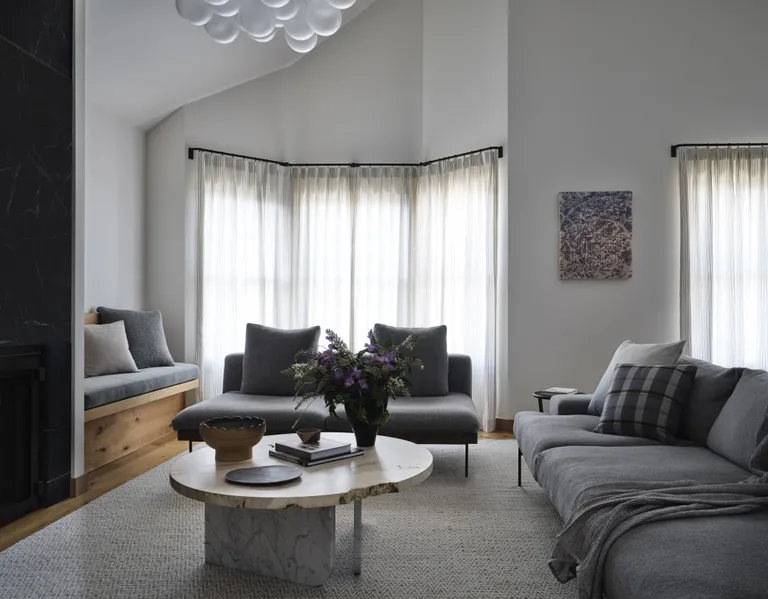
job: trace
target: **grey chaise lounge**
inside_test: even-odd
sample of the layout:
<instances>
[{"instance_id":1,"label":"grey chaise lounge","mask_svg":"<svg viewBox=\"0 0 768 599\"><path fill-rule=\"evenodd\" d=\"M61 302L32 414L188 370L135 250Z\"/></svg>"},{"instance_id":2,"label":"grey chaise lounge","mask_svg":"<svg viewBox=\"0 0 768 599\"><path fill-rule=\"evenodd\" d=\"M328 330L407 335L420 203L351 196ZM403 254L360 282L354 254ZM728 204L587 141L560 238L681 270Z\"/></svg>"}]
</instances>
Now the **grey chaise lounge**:
<instances>
[{"instance_id":1,"label":"grey chaise lounge","mask_svg":"<svg viewBox=\"0 0 768 599\"><path fill-rule=\"evenodd\" d=\"M616 436L592 432L600 416L589 412L589 396L559 396L550 404L551 413L521 412L515 418L515 432L524 461L565 522L579 505L579 496L602 484L627 481L648 482L671 482L690 480L705 483L733 483L749 477L748 464L768 402L768 374L764 371L727 368L685 357L681 359L699 366L693 391L686 406L683 423L684 439L672 446L642 438ZM603 588L606 599L721 599L725 598L758 599L768 597L768 577L764 574L768 557L768 511L749 514L692 518L642 525L622 535L609 551L603 575Z\"/></svg>"},{"instance_id":2,"label":"grey chaise lounge","mask_svg":"<svg viewBox=\"0 0 768 599\"><path fill-rule=\"evenodd\" d=\"M472 387L472 366L470 356L451 354L449 358L448 396L402 398L389 402L390 419L380 430L380 434L403 439L422 444L457 444L465 446L465 475L468 475L469 444L477 444L479 425L477 412L471 397ZM267 420L267 434L291 433L296 420L301 412L300 428L316 428L330 432L352 432L343 410L337 410L337 418L330 415L320 397L303 412L296 411L293 396L269 396L244 394L240 392L243 366L243 353L235 353L225 357L223 394L186 408L173 419L173 427L177 432L179 440L198 441L203 441L198 429L202 421L219 416L250 415L262 417Z\"/></svg>"}]
</instances>

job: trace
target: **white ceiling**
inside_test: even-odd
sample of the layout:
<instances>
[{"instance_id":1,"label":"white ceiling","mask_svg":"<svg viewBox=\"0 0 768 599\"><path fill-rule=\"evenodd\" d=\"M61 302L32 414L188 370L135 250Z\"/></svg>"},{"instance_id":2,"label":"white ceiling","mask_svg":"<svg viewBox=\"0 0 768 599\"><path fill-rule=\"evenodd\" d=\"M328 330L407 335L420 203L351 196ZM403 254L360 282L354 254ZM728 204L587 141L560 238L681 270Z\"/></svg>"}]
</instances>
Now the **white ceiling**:
<instances>
[{"instance_id":1,"label":"white ceiling","mask_svg":"<svg viewBox=\"0 0 768 599\"><path fill-rule=\"evenodd\" d=\"M258 43L242 35L232 44L222 45L212 40L202 28L191 26L176 14L174 0L86 0L86 100L146 130L183 105L289 66L302 57L288 47L280 32L270 43ZM371 5L376 0L357 0L356 4L343 12L345 25Z\"/></svg>"}]
</instances>

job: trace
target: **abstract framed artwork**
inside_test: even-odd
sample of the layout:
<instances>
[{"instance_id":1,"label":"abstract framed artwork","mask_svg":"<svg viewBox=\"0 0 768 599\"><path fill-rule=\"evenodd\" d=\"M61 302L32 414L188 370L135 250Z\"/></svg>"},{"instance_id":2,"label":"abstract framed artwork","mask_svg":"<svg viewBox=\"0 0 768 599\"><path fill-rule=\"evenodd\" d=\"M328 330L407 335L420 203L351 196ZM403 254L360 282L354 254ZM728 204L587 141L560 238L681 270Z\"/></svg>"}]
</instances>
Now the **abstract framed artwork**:
<instances>
[{"instance_id":1,"label":"abstract framed artwork","mask_svg":"<svg viewBox=\"0 0 768 599\"><path fill-rule=\"evenodd\" d=\"M603 192L563 192L559 194L559 267L560 279L629 279L632 274L632 191L607 191Z\"/></svg>"}]
</instances>

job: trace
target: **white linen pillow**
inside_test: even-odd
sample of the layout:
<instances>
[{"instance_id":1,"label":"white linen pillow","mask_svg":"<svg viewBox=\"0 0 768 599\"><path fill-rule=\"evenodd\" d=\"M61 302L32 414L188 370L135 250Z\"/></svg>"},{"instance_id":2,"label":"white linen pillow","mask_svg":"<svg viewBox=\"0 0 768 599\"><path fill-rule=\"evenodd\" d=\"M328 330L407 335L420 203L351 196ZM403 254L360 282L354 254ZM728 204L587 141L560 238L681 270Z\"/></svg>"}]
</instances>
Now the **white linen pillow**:
<instances>
[{"instance_id":1,"label":"white linen pillow","mask_svg":"<svg viewBox=\"0 0 768 599\"><path fill-rule=\"evenodd\" d=\"M84 325L84 373L85 377L99 376L108 374L127 373L139 371L131 354L123 320L107 324Z\"/></svg>"}]
</instances>

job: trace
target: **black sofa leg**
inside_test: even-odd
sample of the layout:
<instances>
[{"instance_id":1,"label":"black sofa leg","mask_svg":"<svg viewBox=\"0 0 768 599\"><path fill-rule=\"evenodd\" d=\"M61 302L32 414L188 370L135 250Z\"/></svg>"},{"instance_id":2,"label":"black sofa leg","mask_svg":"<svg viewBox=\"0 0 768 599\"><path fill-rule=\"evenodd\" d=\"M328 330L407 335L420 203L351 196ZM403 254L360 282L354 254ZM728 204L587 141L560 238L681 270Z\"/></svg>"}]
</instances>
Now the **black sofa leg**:
<instances>
[{"instance_id":1,"label":"black sofa leg","mask_svg":"<svg viewBox=\"0 0 768 599\"><path fill-rule=\"evenodd\" d=\"M518 456L517 460L518 464L518 487L522 487L522 453L519 447L518 450Z\"/></svg>"},{"instance_id":2,"label":"black sofa leg","mask_svg":"<svg viewBox=\"0 0 768 599\"><path fill-rule=\"evenodd\" d=\"M465 443L465 478L468 477L468 472L469 452L469 445Z\"/></svg>"},{"instance_id":3,"label":"black sofa leg","mask_svg":"<svg viewBox=\"0 0 768 599\"><path fill-rule=\"evenodd\" d=\"M191 453L193 450L193 443L190 439L189 444L189 452Z\"/></svg>"}]
</instances>

